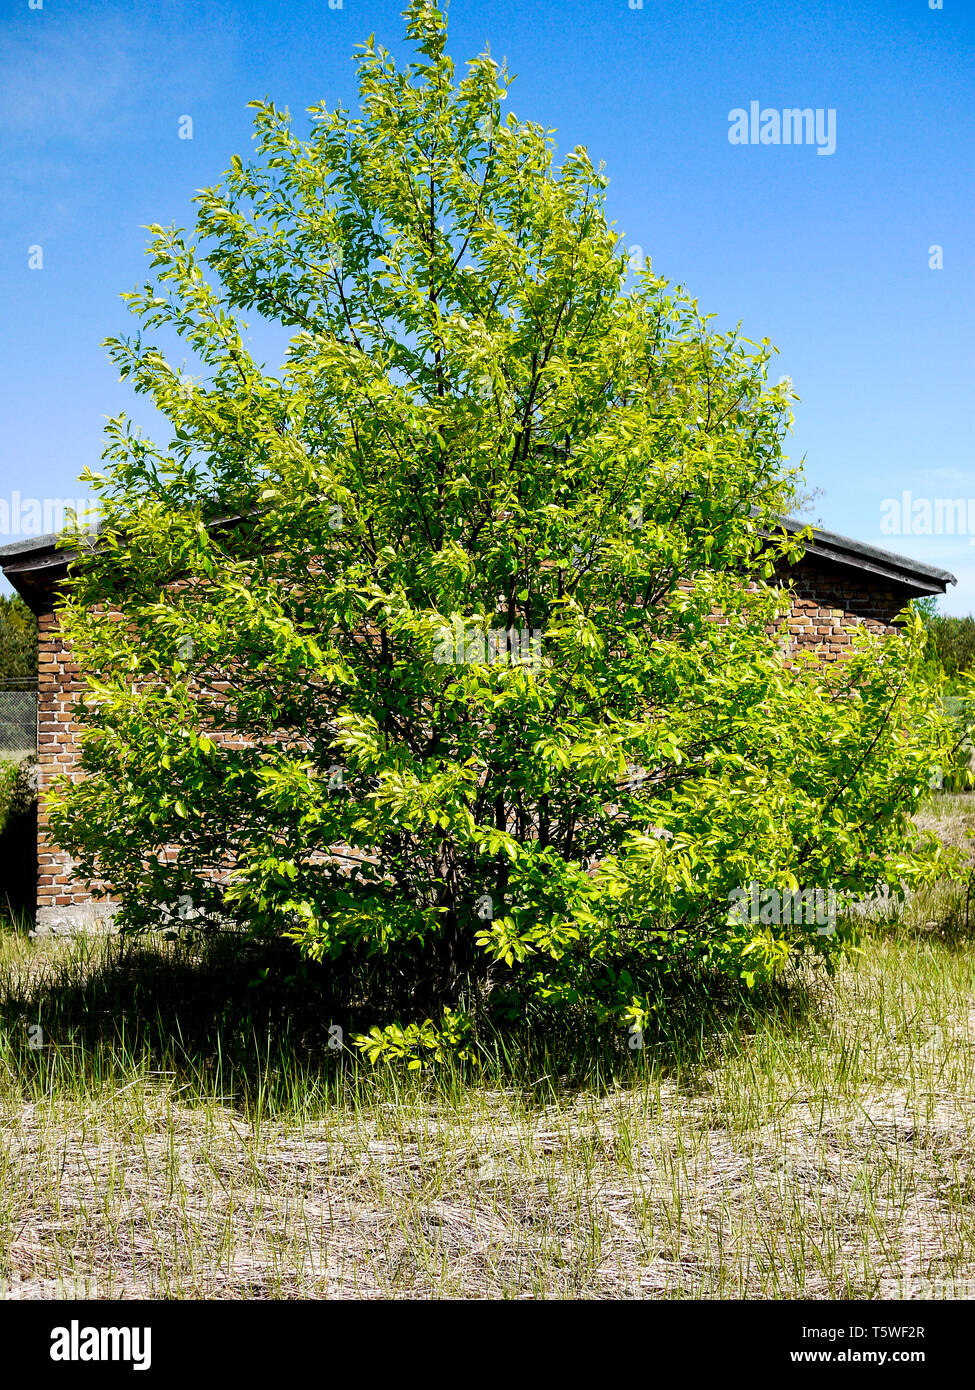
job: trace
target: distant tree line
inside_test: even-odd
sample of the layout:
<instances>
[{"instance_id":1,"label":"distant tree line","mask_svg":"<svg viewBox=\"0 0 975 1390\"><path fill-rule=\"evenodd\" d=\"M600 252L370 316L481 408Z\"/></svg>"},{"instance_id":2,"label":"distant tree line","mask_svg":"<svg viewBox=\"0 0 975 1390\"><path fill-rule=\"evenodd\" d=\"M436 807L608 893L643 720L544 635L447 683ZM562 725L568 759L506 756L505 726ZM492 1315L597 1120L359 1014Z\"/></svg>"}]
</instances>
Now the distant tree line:
<instances>
[{"instance_id":1,"label":"distant tree line","mask_svg":"<svg viewBox=\"0 0 975 1390\"><path fill-rule=\"evenodd\" d=\"M926 658L929 665L935 672L943 672L950 689L960 685L960 678L975 669L975 616L955 617L939 614L936 607L936 602L933 598L916 602L915 606L921 614L927 630L928 638Z\"/></svg>"}]
</instances>

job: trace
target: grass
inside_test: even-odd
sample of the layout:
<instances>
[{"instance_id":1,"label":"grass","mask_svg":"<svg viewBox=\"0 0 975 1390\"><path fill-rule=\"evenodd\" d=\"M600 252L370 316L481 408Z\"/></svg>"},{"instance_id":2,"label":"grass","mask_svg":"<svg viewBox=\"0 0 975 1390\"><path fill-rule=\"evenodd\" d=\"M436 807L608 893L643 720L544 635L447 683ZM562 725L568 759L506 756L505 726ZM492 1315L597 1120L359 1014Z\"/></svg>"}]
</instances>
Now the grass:
<instances>
[{"instance_id":1,"label":"grass","mask_svg":"<svg viewBox=\"0 0 975 1390\"><path fill-rule=\"evenodd\" d=\"M489 1057L479 1077L450 1072L408 1079L366 1069L327 1047L328 1027L310 987L288 1008L273 986L251 987L255 963L225 943L208 952L156 943L33 941L21 930L0 934L0 1286L8 1297L82 1296L195 1298L388 1297L930 1298L975 1296L975 929L965 927L965 885L947 884L870 926L862 957L830 981L806 973L778 991L688 1007L644 1053L631 1056L571 1036ZM949 837L963 834L969 801L942 799L929 813Z\"/></svg>"}]
</instances>

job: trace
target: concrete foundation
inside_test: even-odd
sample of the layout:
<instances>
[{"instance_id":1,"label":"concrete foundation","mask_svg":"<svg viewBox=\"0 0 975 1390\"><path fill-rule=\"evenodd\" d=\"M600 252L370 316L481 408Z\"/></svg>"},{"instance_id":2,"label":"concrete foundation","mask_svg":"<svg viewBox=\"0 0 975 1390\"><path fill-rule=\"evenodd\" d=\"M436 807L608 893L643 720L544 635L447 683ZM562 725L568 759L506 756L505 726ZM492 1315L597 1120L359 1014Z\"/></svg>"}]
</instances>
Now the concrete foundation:
<instances>
[{"instance_id":1,"label":"concrete foundation","mask_svg":"<svg viewBox=\"0 0 975 1390\"><path fill-rule=\"evenodd\" d=\"M105 935L114 931L114 918L117 911L117 905L90 901L64 906L38 908L35 928L31 935L37 937L84 935Z\"/></svg>"}]
</instances>

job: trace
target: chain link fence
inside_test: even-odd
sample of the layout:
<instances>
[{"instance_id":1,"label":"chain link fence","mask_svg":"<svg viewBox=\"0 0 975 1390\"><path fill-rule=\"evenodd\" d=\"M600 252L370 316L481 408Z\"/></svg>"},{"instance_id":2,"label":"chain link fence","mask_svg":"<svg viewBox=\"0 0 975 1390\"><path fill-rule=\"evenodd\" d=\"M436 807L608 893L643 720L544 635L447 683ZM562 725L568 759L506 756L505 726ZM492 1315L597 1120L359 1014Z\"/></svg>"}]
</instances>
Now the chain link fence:
<instances>
[{"instance_id":1,"label":"chain link fence","mask_svg":"<svg viewBox=\"0 0 975 1390\"><path fill-rule=\"evenodd\" d=\"M18 688L0 688L0 755L23 755L35 752L37 739L37 686L24 683Z\"/></svg>"}]
</instances>

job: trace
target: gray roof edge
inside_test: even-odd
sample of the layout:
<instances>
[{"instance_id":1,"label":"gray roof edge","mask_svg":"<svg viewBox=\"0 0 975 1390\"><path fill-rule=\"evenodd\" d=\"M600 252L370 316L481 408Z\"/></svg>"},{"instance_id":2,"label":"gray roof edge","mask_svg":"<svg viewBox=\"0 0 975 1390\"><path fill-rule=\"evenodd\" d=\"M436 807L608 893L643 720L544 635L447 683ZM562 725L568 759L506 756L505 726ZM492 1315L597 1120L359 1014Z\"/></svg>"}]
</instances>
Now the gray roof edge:
<instances>
[{"instance_id":1,"label":"gray roof edge","mask_svg":"<svg viewBox=\"0 0 975 1390\"><path fill-rule=\"evenodd\" d=\"M914 560L899 554L885 550L792 518L782 517L779 523L791 534L808 528L813 532L812 549L820 538L824 544L854 557L859 556L866 560L871 559L909 574L913 574L945 584L957 585L957 579L950 571ZM63 532L55 532L48 535L21 540L0 547L0 569L20 557L47 550L55 551ZM228 517L216 519L214 524L236 519ZM65 559L71 553L66 548Z\"/></svg>"},{"instance_id":2,"label":"gray roof edge","mask_svg":"<svg viewBox=\"0 0 975 1390\"><path fill-rule=\"evenodd\" d=\"M62 533L58 532L42 536L18 540L0 547L0 561L6 560L11 562L19 557L48 549L54 550Z\"/></svg>"},{"instance_id":3,"label":"gray roof edge","mask_svg":"<svg viewBox=\"0 0 975 1390\"><path fill-rule=\"evenodd\" d=\"M871 559L904 572L947 584L957 585L957 577L948 570L917 561L903 555L853 539L795 519L783 517L779 520L784 529L794 533L809 528L813 536L811 546L814 552L817 540L855 557L860 556L867 560Z\"/></svg>"}]
</instances>

